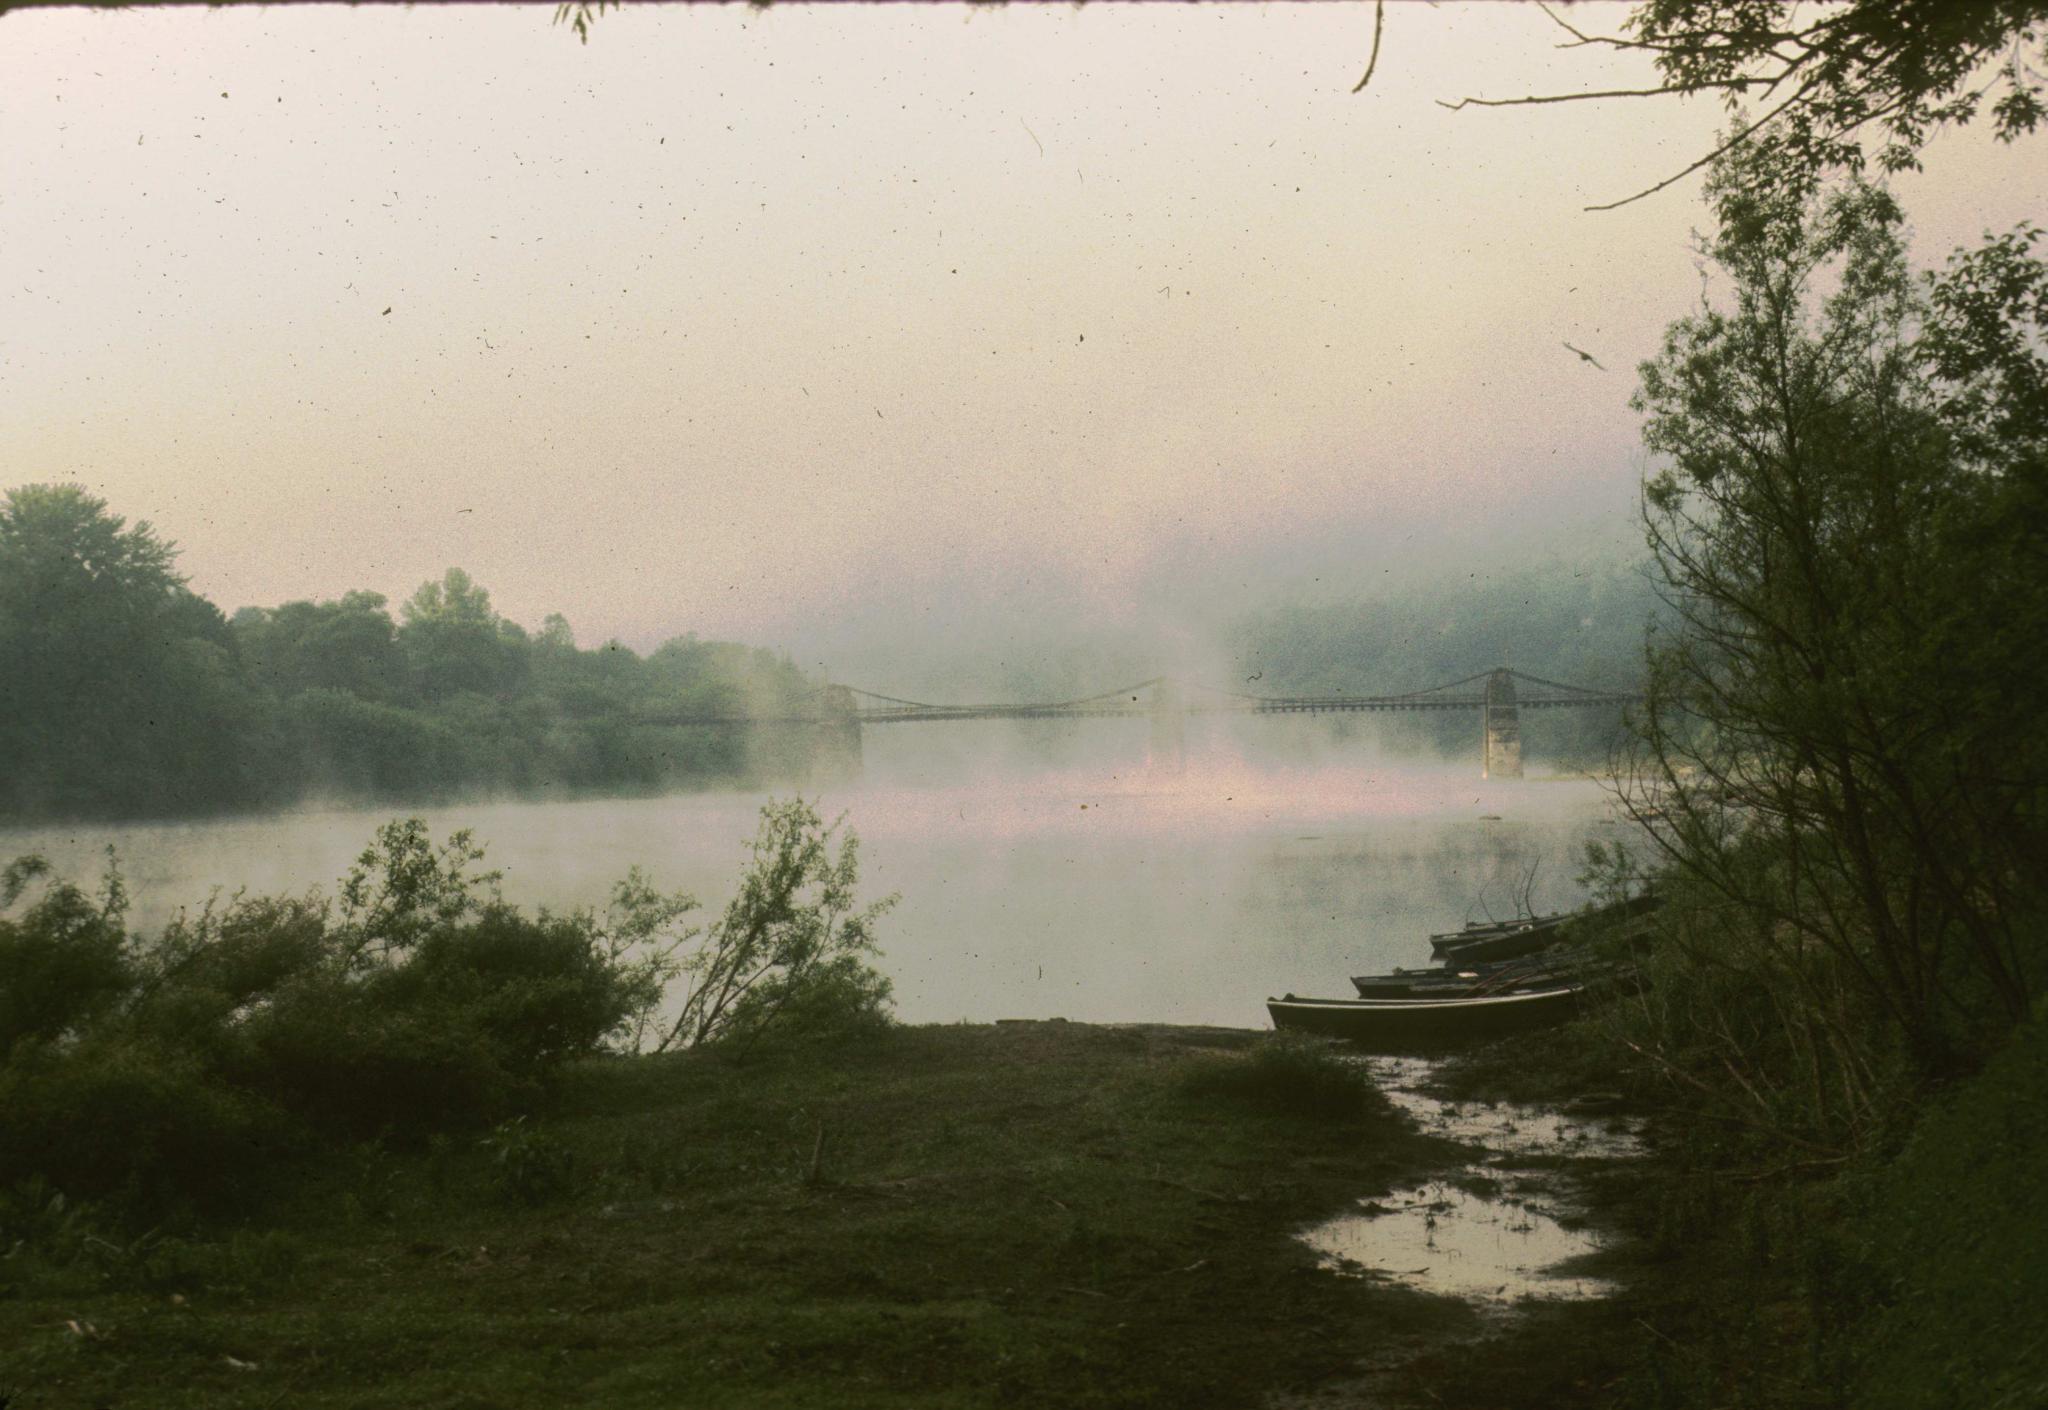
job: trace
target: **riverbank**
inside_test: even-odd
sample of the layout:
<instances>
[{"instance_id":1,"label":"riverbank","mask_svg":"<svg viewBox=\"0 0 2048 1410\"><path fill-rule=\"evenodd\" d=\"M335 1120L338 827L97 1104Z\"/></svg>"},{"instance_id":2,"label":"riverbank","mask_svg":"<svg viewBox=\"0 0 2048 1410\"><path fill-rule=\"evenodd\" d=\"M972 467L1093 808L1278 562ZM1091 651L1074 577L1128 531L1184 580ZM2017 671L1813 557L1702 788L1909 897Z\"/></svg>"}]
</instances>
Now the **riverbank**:
<instances>
[{"instance_id":1,"label":"riverbank","mask_svg":"<svg viewBox=\"0 0 2048 1410\"><path fill-rule=\"evenodd\" d=\"M1613 1067L1609 1036L1586 1024L1483 1048L1439 1069L1434 1090L1450 1100L1566 1104L1590 1094L1604 1110L1628 1109L1645 1134L1637 1159L1580 1164L1571 1177L1609 1243L1596 1265L1618 1283L1608 1299L1534 1307L1467 1354L1430 1369L1422 1396L1358 1402L1377 1406L1444 1405L1524 1410L1576 1404L1682 1410L1739 1405L1751 1410L2011 1410L2048 1403L2048 1344L2038 1329L2048 1296L2048 1024L2036 1017L1984 1069L1927 1093L1915 1124L1859 1158L1828 1160L1795 1148L1758 1146Z\"/></svg>"},{"instance_id":2,"label":"riverbank","mask_svg":"<svg viewBox=\"0 0 2048 1410\"><path fill-rule=\"evenodd\" d=\"M1253 1406L1280 1389L1324 1384L1368 1351L1418 1348L1478 1329L1463 1305L1325 1272L1292 1233L1365 1197L1458 1163L1459 1147L1419 1131L1373 1090L1300 1074L1258 1077L1260 1035L1238 1031L1037 1024L897 1029L854 1047L761 1050L743 1064L714 1053L588 1062L531 1119L406 1150L370 1143L325 1168L299 1171L240 1222L115 1231L75 1208L47 1209L0 1269L0 1384L17 1410L90 1405L516 1406Z\"/></svg>"},{"instance_id":3,"label":"riverbank","mask_svg":"<svg viewBox=\"0 0 2048 1410\"><path fill-rule=\"evenodd\" d=\"M1399 1101L1345 1079L1356 1067L1290 1056L1269 1036L1241 1030L1041 1023L894 1029L854 1046L782 1046L737 1063L717 1052L583 1063L530 1118L406 1148L370 1142L320 1167L289 1171L241 1218L124 1229L44 1191L10 1194L0 1272L0 1386L14 1410L80 1406L1131 1406L1357 1410L1958 1404L1934 1384L1964 1360L2011 1405L2028 1404L2039 1357L2019 1334L2048 1267L2038 1217L2044 1045L2037 1041L1957 1094L1929 1139L1910 1144L1888 1183L1768 1182L1709 1167L1669 1128L1633 1151L1584 1136L1612 1107L1548 1034L1444 1064L1379 1071ZM1527 1213L1502 1240L1543 1219L1601 1248L1568 1264L1548 1291L1597 1282L1599 1297L1432 1296L1393 1277L1433 1258L1386 1259L1339 1277L1301 1234L1359 1212L1431 1215L1422 1197L1460 1206L1498 1197ZM1844 1298L1855 1277L1876 1271L1925 1296Z\"/></svg>"}]
</instances>

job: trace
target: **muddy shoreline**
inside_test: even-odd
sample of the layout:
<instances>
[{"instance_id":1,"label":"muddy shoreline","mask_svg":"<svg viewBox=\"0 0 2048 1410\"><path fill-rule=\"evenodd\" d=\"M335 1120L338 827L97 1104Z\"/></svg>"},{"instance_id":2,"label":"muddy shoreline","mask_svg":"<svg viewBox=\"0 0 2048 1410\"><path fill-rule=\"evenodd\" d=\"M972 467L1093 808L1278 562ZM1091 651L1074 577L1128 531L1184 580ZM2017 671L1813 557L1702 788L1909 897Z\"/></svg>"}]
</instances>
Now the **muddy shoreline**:
<instances>
[{"instance_id":1,"label":"muddy shoreline","mask_svg":"<svg viewBox=\"0 0 2048 1410\"><path fill-rule=\"evenodd\" d=\"M1639 1233L1640 1197L1655 1156L1641 1118L1615 1108L1606 1096L1520 1086L1510 1101L1488 1074L1498 1050L1479 1056L1355 1058L1422 1132L1456 1142L1465 1156L1356 1203L1355 1209L1301 1231L1325 1269L1337 1276L1412 1288L1445 1308L1447 1324L1431 1334L1363 1350L1355 1364L1313 1386L1294 1388L1270 1398L1271 1410L1395 1410L1440 1405L1523 1407L1605 1404L1627 1358L1638 1309L1655 1276Z\"/></svg>"},{"instance_id":2,"label":"muddy shoreline","mask_svg":"<svg viewBox=\"0 0 2048 1410\"><path fill-rule=\"evenodd\" d=\"M1034 1023L896 1028L854 1043L757 1048L743 1063L714 1052L584 1063L521 1128L521 1160L556 1173L545 1189L509 1180L502 1135L473 1131L426 1149L378 1142L279 1174L263 1200L225 1221L193 1218L150 1233L72 1211L0 1261L0 1381L18 1407L484 1405L947 1407L1486 1407L1595 1405L1630 1353L1634 1302L1650 1287L1626 1238L1558 1267L1511 1249L1511 1261L1615 1295L1569 1300L1447 1296L1399 1276L1423 1262L1400 1251L1338 1271L1300 1236L1378 1206L1421 1236L1504 1199L1511 1212L1491 1236L1511 1244L1540 1227L1598 1241L1623 1228L1612 1193L1637 1167L1590 1151L1554 1116L1444 1105L1456 1072L1406 1073L1389 1102L1329 1050L1302 1055L1256 1030Z\"/></svg>"}]
</instances>

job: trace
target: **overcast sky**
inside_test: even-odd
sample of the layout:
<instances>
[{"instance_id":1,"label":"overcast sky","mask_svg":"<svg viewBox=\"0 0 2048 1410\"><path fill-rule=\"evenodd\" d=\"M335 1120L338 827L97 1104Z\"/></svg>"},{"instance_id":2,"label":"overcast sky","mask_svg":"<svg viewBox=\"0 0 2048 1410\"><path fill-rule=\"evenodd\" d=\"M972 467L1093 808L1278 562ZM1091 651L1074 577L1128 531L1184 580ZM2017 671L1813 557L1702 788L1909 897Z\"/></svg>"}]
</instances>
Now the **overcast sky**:
<instances>
[{"instance_id":1,"label":"overcast sky","mask_svg":"<svg viewBox=\"0 0 2048 1410\"><path fill-rule=\"evenodd\" d=\"M1532 7L1391 5L1373 86L1352 96L1372 39L1370 6L633 7L603 16L583 47L542 8L16 11L0 22L0 483L76 480L179 543L192 585L227 609L371 587L397 598L456 563L519 622L563 611L587 645L615 635L641 647L685 630L786 646L821 664L894 636L1212 622L1244 602L1540 557L1628 552L1639 474L1633 368L1696 295L1697 182L1610 214L1580 210L1660 180L1706 149L1721 115L1709 102L1630 102L1451 113L1434 99L1641 83L1645 72L1578 50ZM2048 208L2041 147L1997 148L1974 136L1945 144L1904 193L1929 253ZM1612 28L1621 8L1582 5L1575 24Z\"/></svg>"}]
</instances>

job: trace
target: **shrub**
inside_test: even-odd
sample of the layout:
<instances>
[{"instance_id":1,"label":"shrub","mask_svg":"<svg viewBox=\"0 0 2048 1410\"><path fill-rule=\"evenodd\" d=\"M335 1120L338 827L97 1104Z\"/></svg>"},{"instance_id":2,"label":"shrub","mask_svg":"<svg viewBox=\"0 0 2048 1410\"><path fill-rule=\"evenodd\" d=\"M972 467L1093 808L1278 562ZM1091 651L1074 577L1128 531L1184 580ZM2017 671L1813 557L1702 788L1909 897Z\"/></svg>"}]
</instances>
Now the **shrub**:
<instances>
[{"instance_id":1,"label":"shrub","mask_svg":"<svg viewBox=\"0 0 2048 1410\"><path fill-rule=\"evenodd\" d=\"M17 920L0 919L0 1057L22 1041L52 1041L77 1028L126 992L134 979L127 960L118 881L110 876L108 892L98 904L72 884L56 882ZM11 907L33 879L46 873L47 866L40 857L23 857L10 864L0 878L0 908Z\"/></svg>"},{"instance_id":2,"label":"shrub","mask_svg":"<svg viewBox=\"0 0 2048 1410\"><path fill-rule=\"evenodd\" d=\"M1259 1043L1245 1056L1211 1058L1187 1073L1182 1089L1194 1097L1229 1100L1284 1117L1325 1120L1355 1120L1390 1110L1389 1104L1361 1065L1344 1057L1324 1042L1275 1036Z\"/></svg>"},{"instance_id":3,"label":"shrub","mask_svg":"<svg viewBox=\"0 0 2048 1410\"><path fill-rule=\"evenodd\" d=\"M0 1185L40 1176L73 1198L119 1196L137 1213L156 1212L185 1203L221 1208L241 1194L290 1142L290 1128L277 1110L252 1094L226 1085L190 1056L122 1036L94 1036L66 1050L24 1055L0 1070Z\"/></svg>"},{"instance_id":4,"label":"shrub","mask_svg":"<svg viewBox=\"0 0 2048 1410\"><path fill-rule=\"evenodd\" d=\"M764 1032L775 1031L803 1041L838 1042L872 1035L890 1026L891 981L852 955L840 955L794 975L773 976L743 998L733 1011L728 1034L744 1046L757 1041Z\"/></svg>"},{"instance_id":5,"label":"shrub","mask_svg":"<svg viewBox=\"0 0 2048 1410\"><path fill-rule=\"evenodd\" d=\"M815 1011L849 999L878 1011L887 1000L888 984L867 966L866 957L875 953L874 924L896 902L894 895L857 910L858 838L850 832L841 837L836 858L830 847L840 824L825 825L812 805L800 799L765 805L752 847L752 863L732 901L695 950L676 967L689 986L679 1013L661 1045L701 1046L731 1036L750 1046L771 1026L786 1023L794 1005L806 1000Z\"/></svg>"},{"instance_id":6,"label":"shrub","mask_svg":"<svg viewBox=\"0 0 2048 1410\"><path fill-rule=\"evenodd\" d=\"M471 1011L452 1005L383 1003L378 985L331 979L301 985L249 1021L249 1044L235 1077L331 1133L362 1138L388 1133L408 1139L442 1126L471 1124L501 1112L532 1095L529 1083L509 1068Z\"/></svg>"},{"instance_id":7,"label":"shrub","mask_svg":"<svg viewBox=\"0 0 2048 1410\"><path fill-rule=\"evenodd\" d=\"M567 1058L591 1053L625 1024L640 998L638 990L601 949L593 926L584 917L525 917L509 906L493 904L473 924L435 931L423 939L407 964L374 984L379 999L413 1009L457 1011L486 1039L509 1070L531 1073Z\"/></svg>"},{"instance_id":8,"label":"shrub","mask_svg":"<svg viewBox=\"0 0 2048 1410\"><path fill-rule=\"evenodd\" d=\"M497 874L476 870L483 850L460 831L437 848L418 818L386 824L343 882L338 898L242 898L180 916L151 941L131 940L122 929L123 896L115 876L99 901L58 882L19 918L0 922L0 1187L37 1177L69 1196L104 1197L135 1215L187 1204L221 1206L285 1151L308 1140L414 1139L498 1119L533 1102L564 1061L598 1051L615 1038L635 1047L671 978L690 977L680 1030L699 1042L733 1034L751 1043L769 1029L840 1035L885 1024L889 982L865 964L879 907L853 909L856 847L850 835L831 856L832 830L802 801L766 808L754 866L704 947L680 921L695 902L661 894L636 873L618 887L607 915L526 916L490 893ZM515 1122L494 1136L502 1180L519 1199L540 1200L565 1173L548 1148ZM23 858L0 881L0 910L12 905L43 865Z\"/></svg>"},{"instance_id":9,"label":"shrub","mask_svg":"<svg viewBox=\"0 0 2048 1410\"><path fill-rule=\"evenodd\" d=\"M513 1202L536 1206L557 1201L569 1194L574 1182L574 1153L554 1136L528 1125L524 1115L499 1124L482 1143L492 1160L493 1185L499 1195Z\"/></svg>"},{"instance_id":10,"label":"shrub","mask_svg":"<svg viewBox=\"0 0 2048 1410\"><path fill-rule=\"evenodd\" d=\"M1868 1202L1850 1228L1862 1243L1863 1279L1887 1291L1889 1305L1859 1328L1846 1361L1854 1368L1853 1404L1872 1407L1975 1407L2041 1404L2048 1387L2048 1343L2040 1334L2039 1311L2048 1295L2048 1224L2039 1213L2048 1196L2048 1018L2025 1024L1988 1068L1931 1107L1900 1155L1874 1172Z\"/></svg>"}]
</instances>

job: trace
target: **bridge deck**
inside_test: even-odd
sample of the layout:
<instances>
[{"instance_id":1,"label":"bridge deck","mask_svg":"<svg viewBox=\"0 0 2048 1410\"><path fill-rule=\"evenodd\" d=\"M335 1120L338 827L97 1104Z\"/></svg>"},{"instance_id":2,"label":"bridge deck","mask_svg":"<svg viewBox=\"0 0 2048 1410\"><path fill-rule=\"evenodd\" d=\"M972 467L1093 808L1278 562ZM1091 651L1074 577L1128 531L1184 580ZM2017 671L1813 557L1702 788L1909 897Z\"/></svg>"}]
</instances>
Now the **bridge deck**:
<instances>
[{"instance_id":1,"label":"bridge deck","mask_svg":"<svg viewBox=\"0 0 2048 1410\"><path fill-rule=\"evenodd\" d=\"M1157 713L1149 703L1084 704L996 704L969 706L880 707L833 714L763 716L749 715L686 715L642 717L641 723L665 725L818 725L837 723L884 724L947 721L1103 718L1147 718ZM1242 715L1364 713L1485 709L1484 695L1419 698L1405 697L1327 697L1271 698L1220 703L1187 703L1169 711L1189 715ZM1523 697L1515 703L1522 709L1572 708L1625 705L1639 698L1625 693L1591 694L1553 698Z\"/></svg>"}]
</instances>

